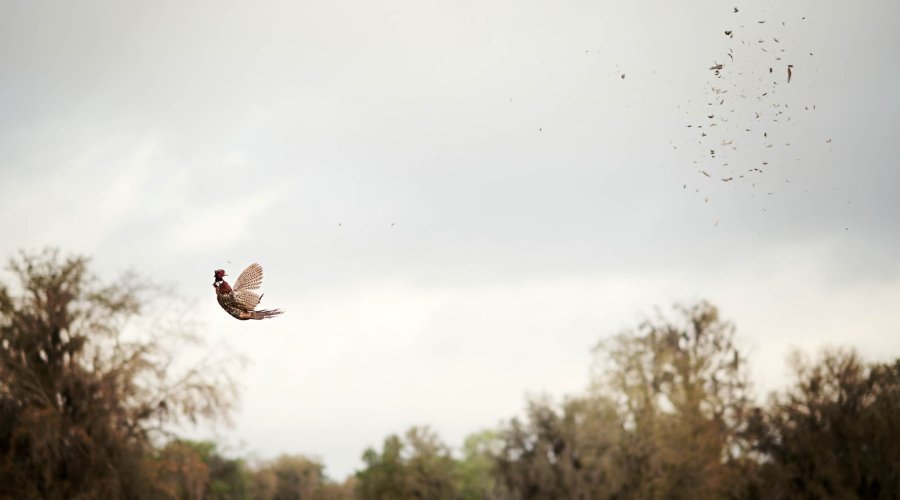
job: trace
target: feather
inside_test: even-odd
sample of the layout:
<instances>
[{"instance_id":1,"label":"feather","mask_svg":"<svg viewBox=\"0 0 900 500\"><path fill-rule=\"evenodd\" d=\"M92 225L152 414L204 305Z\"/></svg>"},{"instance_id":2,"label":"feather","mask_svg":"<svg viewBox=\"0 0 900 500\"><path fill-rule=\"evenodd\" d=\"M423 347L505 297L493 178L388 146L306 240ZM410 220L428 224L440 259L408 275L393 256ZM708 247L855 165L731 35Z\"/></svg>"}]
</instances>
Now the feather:
<instances>
[{"instance_id":1,"label":"feather","mask_svg":"<svg viewBox=\"0 0 900 500\"><path fill-rule=\"evenodd\" d=\"M234 298L236 303L239 308L252 311L260 302L261 296L250 290L234 290Z\"/></svg>"},{"instance_id":2,"label":"feather","mask_svg":"<svg viewBox=\"0 0 900 500\"><path fill-rule=\"evenodd\" d=\"M250 318L248 319L260 320L271 318L281 315L283 311L279 309L274 309L270 310L266 309L267 310L251 311L246 315ZM242 318L247 320L248 318Z\"/></svg>"},{"instance_id":3,"label":"feather","mask_svg":"<svg viewBox=\"0 0 900 500\"><path fill-rule=\"evenodd\" d=\"M263 269L259 264L253 263L242 272L235 282L234 288L230 287L220 276L216 275L217 280L214 284L218 303L227 313L239 320L260 320L275 317L283 313L280 309L255 310L263 295L256 292L261 286L263 277Z\"/></svg>"},{"instance_id":4,"label":"feather","mask_svg":"<svg viewBox=\"0 0 900 500\"><path fill-rule=\"evenodd\" d=\"M246 268L239 276L235 282L233 288L236 292L242 290L255 290L261 287L263 276L263 268L257 263L253 263Z\"/></svg>"}]
</instances>

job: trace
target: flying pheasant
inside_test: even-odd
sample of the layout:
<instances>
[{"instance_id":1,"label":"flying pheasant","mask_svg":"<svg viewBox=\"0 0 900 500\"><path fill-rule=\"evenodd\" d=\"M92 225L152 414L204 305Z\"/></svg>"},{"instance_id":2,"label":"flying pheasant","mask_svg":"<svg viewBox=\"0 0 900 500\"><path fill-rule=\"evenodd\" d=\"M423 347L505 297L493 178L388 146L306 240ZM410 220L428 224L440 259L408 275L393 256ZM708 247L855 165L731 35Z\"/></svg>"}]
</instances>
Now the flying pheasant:
<instances>
[{"instance_id":1,"label":"flying pheasant","mask_svg":"<svg viewBox=\"0 0 900 500\"><path fill-rule=\"evenodd\" d=\"M261 287L263 276L263 269L259 264L253 263L242 272L236 280L233 289L223 278L228 275L221 269L214 271L214 286L218 303L227 313L240 320L246 320L251 319L260 320L277 316L284 312L279 309L254 310L260 302L263 295L254 292Z\"/></svg>"}]
</instances>

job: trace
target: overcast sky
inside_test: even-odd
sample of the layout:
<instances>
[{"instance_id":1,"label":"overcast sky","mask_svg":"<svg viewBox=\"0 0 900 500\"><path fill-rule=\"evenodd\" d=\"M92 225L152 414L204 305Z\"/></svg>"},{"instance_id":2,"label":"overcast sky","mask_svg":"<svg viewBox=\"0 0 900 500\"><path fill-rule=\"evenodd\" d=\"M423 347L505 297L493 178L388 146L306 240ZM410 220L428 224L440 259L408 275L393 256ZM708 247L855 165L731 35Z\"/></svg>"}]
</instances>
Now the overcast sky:
<instances>
[{"instance_id":1,"label":"overcast sky","mask_svg":"<svg viewBox=\"0 0 900 500\"><path fill-rule=\"evenodd\" d=\"M600 339L632 325L655 307L707 298L738 325L760 394L786 383L785 355L794 346L812 352L824 345L856 346L869 360L900 357L900 4L894 0L757 2L683 1L506 1L90 2L2 1L0 7L0 257L49 245L94 257L95 270L108 279L133 268L191 300L209 342L229 344L251 361L242 376L243 397L234 428L192 431L267 458L282 452L319 455L338 479L361 465L361 451L414 424L431 424L449 444L518 413L529 394L578 392L587 385L591 347ZM288 310L280 319L251 323L234 321L215 304L211 273L222 266L233 276L254 260L266 267L264 306Z\"/></svg>"}]
</instances>

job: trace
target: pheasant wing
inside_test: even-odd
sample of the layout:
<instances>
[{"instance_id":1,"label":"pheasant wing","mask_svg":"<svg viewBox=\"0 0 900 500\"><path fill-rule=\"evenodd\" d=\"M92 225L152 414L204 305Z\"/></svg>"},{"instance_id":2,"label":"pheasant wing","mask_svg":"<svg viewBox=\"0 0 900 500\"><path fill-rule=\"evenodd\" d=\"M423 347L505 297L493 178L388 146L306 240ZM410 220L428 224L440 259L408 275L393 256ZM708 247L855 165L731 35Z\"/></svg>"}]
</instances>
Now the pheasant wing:
<instances>
[{"instance_id":1,"label":"pheasant wing","mask_svg":"<svg viewBox=\"0 0 900 500\"><path fill-rule=\"evenodd\" d=\"M233 289L236 292L243 290L255 290L260 288L263 278L263 268L257 263L253 263L246 268L238 277L234 284Z\"/></svg>"},{"instance_id":2,"label":"pheasant wing","mask_svg":"<svg viewBox=\"0 0 900 500\"><path fill-rule=\"evenodd\" d=\"M250 290L234 290L234 298L237 305L240 308L247 311L253 311L260 302L261 296Z\"/></svg>"}]
</instances>

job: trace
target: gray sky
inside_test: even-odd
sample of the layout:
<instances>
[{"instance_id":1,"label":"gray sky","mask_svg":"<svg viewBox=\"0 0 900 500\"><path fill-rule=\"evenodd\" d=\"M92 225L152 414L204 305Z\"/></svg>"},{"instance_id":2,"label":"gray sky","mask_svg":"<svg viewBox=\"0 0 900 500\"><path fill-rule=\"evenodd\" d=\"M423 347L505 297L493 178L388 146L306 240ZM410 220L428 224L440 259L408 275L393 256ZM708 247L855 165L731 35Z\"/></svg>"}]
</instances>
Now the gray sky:
<instances>
[{"instance_id":1,"label":"gray sky","mask_svg":"<svg viewBox=\"0 0 900 500\"><path fill-rule=\"evenodd\" d=\"M785 383L785 355L791 347L854 346L872 360L900 356L900 197L900 31L900 3L888 0L861 3L805 1L725 4L715 1L432 2L428 1L336 2L10 2L0 4L0 207L5 223L0 255L51 245L93 256L99 272L108 279L132 267L192 299L209 341L228 344L252 361L243 376L244 396L234 429L192 430L266 457L282 452L319 455L336 478L356 469L362 449L414 424L430 424L450 443L520 412L527 394L576 392L586 386L592 345L658 307L707 297L735 322L749 350L761 393ZM211 270L222 266L234 276L253 260L266 267L265 305L288 310L278 321L236 322L217 307L211 285ZM724 63L719 79L707 68Z\"/></svg>"}]
</instances>

